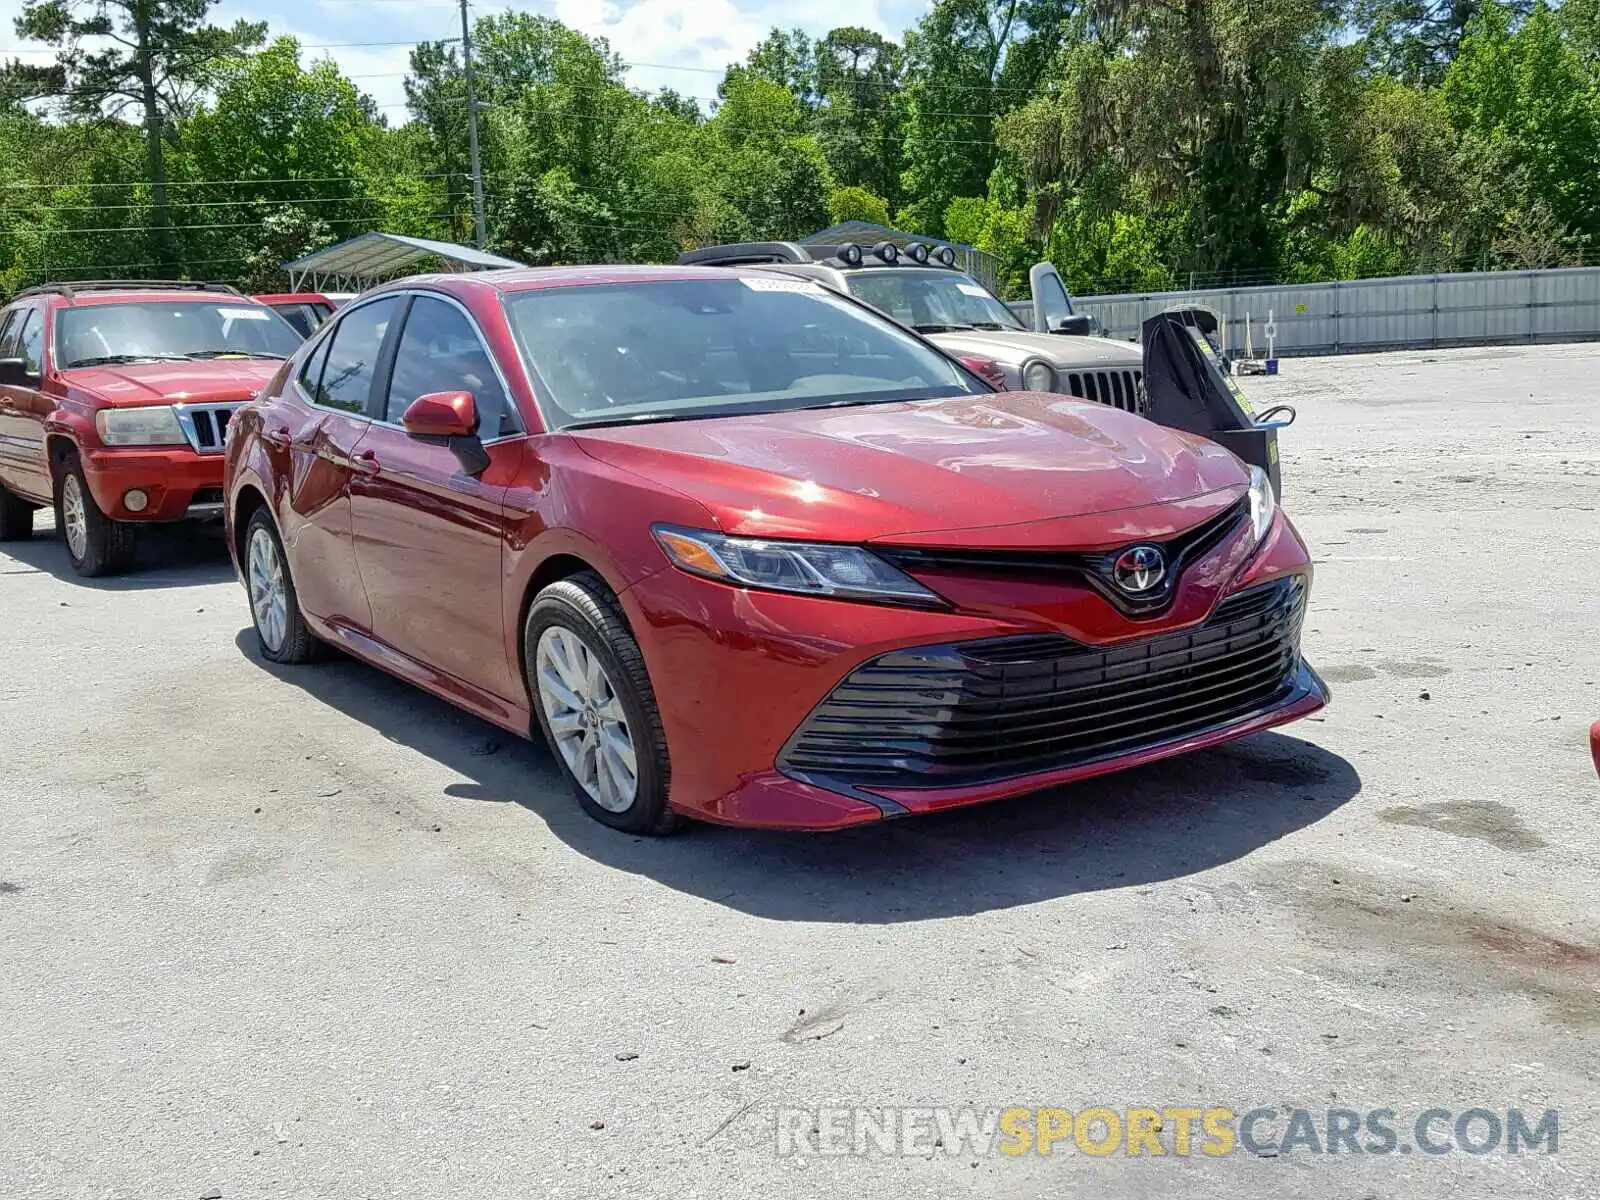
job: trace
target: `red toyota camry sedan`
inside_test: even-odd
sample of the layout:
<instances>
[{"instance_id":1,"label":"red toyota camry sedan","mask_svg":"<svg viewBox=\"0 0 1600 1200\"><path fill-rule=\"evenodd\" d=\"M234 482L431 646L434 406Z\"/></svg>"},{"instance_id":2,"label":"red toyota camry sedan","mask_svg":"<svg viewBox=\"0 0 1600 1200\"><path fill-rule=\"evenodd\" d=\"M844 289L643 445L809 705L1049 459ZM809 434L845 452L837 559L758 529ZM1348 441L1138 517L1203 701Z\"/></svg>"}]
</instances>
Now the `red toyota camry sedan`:
<instances>
[{"instance_id":1,"label":"red toyota camry sedan","mask_svg":"<svg viewBox=\"0 0 1600 1200\"><path fill-rule=\"evenodd\" d=\"M1215 445L1119 410L1054 394L1004 393L873 310L804 280L720 267L595 267L414 278L363 295L320 328L229 426L225 498L231 544L266 659L297 664L334 645L522 736L541 729L585 810L602 823L638 833L664 833L682 816L749 826L828 829L989 800L1213 745L1314 712L1328 697L1298 644L1312 567L1266 476Z\"/></svg>"}]
</instances>

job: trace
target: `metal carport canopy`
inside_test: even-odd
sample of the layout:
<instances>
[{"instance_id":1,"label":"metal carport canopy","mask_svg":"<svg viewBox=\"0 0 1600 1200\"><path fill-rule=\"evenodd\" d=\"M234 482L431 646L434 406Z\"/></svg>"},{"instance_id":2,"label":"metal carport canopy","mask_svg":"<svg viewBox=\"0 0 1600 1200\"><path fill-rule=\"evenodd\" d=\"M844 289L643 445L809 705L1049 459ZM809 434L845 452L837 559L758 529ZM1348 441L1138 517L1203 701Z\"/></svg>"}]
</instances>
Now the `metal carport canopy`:
<instances>
[{"instance_id":1,"label":"metal carport canopy","mask_svg":"<svg viewBox=\"0 0 1600 1200\"><path fill-rule=\"evenodd\" d=\"M360 290L401 273L411 266L428 259L439 259L451 270L462 271L520 267L524 264L474 248L440 241L379 232L370 232L312 253L285 264L294 291L303 290L308 282L316 290Z\"/></svg>"}]
</instances>

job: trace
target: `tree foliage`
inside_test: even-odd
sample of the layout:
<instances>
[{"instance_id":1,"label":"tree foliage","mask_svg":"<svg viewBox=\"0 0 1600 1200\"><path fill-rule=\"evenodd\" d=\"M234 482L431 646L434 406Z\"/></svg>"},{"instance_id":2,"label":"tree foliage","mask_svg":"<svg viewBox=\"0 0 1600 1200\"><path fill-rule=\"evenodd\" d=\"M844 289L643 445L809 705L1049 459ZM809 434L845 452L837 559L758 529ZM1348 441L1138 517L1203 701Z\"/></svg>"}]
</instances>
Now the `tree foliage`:
<instances>
[{"instance_id":1,"label":"tree foliage","mask_svg":"<svg viewBox=\"0 0 1600 1200\"><path fill-rule=\"evenodd\" d=\"M1573 263L1600 256L1600 0L1253 0L938 0L898 39L870 27L773 30L706 95L640 89L609 43L528 11L481 12L472 31L490 248L528 262L669 260L684 248L720 241L799 237L848 218L959 240L989 254L1000 286L1021 292L1031 262L1048 257L1078 291ZM372 228L466 242L474 235L465 89L459 43L420 43L410 54L405 116L391 124L331 61L310 61L290 38L265 43L263 25L210 25L214 0L25 0L18 35L54 52L53 63L0 69L0 150L13 166L0 216L0 287L57 277L178 271L269 286L275 261Z\"/></svg>"}]
</instances>

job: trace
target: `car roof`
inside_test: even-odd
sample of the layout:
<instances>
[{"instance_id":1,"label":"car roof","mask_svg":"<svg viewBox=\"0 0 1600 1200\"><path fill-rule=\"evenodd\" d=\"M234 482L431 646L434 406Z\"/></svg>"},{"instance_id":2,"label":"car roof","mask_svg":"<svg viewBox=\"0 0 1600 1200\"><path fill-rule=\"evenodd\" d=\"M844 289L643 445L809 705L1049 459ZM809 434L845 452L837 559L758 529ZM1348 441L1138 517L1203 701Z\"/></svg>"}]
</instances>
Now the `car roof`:
<instances>
[{"instance_id":1,"label":"car roof","mask_svg":"<svg viewBox=\"0 0 1600 1200\"><path fill-rule=\"evenodd\" d=\"M221 291L210 292L190 290L130 289L123 291L97 291L93 293L56 297L62 306L81 307L118 303L187 301L196 302L221 302L236 306L259 303L252 298Z\"/></svg>"},{"instance_id":2,"label":"car roof","mask_svg":"<svg viewBox=\"0 0 1600 1200\"><path fill-rule=\"evenodd\" d=\"M254 294L250 298L265 304L292 303L332 303L324 293L310 292L295 292L293 293L278 293Z\"/></svg>"},{"instance_id":3,"label":"car roof","mask_svg":"<svg viewBox=\"0 0 1600 1200\"><path fill-rule=\"evenodd\" d=\"M639 282L676 279L725 279L732 273L759 276L770 274L770 264L758 264L748 268L651 264L603 264L490 270L467 273L445 273L413 276L392 281L363 294L362 298L382 292L417 287L426 287L451 292L491 290L506 294L565 286Z\"/></svg>"}]
</instances>

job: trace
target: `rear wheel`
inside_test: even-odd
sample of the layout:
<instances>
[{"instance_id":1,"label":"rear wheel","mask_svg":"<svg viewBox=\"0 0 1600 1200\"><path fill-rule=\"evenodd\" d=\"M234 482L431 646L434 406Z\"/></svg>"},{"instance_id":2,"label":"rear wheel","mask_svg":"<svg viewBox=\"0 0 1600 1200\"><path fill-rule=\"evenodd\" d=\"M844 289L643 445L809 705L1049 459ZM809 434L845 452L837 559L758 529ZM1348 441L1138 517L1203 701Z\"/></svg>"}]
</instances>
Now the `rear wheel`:
<instances>
[{"instance_id":1,"label":"rear wheel","mask_svg":"<svg viewBox=\"0 0 1600 1200\"><path fill-rule=\"evenodd\" d=\"M0 487L0 541L10 541L23 540L31 537L36 506L23 500Z\"/></svg>"},{"instance_id":2,"label":"rear wheel","mask_svg":"<svg viewBox=\"0 0 1600 1200\"><path fill-rule=\"evenodd\" d=\"M132 525L112 520L99 508L83 474L81 463L76 454L68 452L57 473L55 489L55 506L56 518L72 566L77 573L88 578L120 573L132 564L136 531Z\"/></svg>"},{"instance_id":3,"label":"rear wheel","mask_svg":"<svg viewBox=\"0 0 1600 1200\"><path fill-rule=\"evenodd\" d=\"M247 526L244 545L245 579L253 619L262 656L275 663L295 665L311 662L320 656L322 646L304 620L281 541L267 508L255 510Z\"/></svg>"},{"instance_id":4,"label":"rear wheel","mask_svg":"<svg viewBox=\"0 0 1600 1200\"><path fill-rule=\"evenodd\" d=\"M597 573L586 572L552 584L539 593L530 610L525 639L526 668L534 712L558 763L586 813L604 824L632 833L654 835L670 833L679 823L667 800L670 771L665 738L653 692L639 647L628 629L618 602Z\"/></svg>"}]
</instances>

